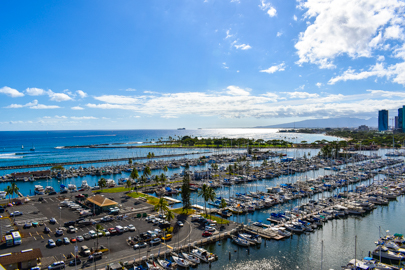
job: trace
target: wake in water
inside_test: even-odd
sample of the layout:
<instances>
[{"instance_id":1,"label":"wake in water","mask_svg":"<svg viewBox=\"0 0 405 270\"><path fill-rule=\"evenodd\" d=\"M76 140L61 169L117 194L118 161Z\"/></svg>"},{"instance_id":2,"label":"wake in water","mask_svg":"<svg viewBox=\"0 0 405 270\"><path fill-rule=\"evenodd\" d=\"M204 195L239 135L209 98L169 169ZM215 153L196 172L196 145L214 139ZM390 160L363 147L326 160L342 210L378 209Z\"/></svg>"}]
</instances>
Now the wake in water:
<instances>
[{"instance_id":1,"label":"wake in water","mask_svg":"<svg viewBox=\"0 0 405 270\"><path fill-rule=\"evenodd\" d=\"M5 154L0 154L0 159L18 159L23 158L22 154L24 153L7 153Z\"/></svg>"}]
</instances>

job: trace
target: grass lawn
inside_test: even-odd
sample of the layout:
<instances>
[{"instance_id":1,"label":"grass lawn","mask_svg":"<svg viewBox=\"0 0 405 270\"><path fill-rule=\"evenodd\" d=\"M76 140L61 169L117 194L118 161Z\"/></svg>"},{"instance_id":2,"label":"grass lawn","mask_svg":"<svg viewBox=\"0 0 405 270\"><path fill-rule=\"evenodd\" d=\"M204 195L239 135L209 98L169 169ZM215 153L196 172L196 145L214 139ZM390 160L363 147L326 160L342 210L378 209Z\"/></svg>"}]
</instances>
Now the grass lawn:
<instances>
[{"instance_id":1,"label":"grass lawn","mask_svg":"<svg viewBox=\"0 0 405 270\"><path fill-rule=\"evenodd\" d=\"M203 214L202 215L204 218L213 220L217 222L217 224L228 224L229 222L229 220L224 219L214 215L210 215L212 216Z\"/></svg>"},{"instance_id":2,"label":"grass lawn","mask_svg":"<svg viewBox=\"0 0 405 270\"><path fill-rule=\"evenodd\" d=\"M102 189L98 190L94 190L91 192L96 193L112 193L127 192L128 190L128 188L124 187L115 187L113 188L105 188L101 190Z\"/></svg>"},{"instance_id":3,"label":"grass lawn","mask_svg":"<svg viewBox=\"0 0 405 270\"><path fill-rule=\"evenodd\" d=\"M147 203L151 204L152 205L156 205L158 203L159 199L153 196L147 195L143 193L137 192L131 192L133 193L128 193L127 195L133 198L138 198L140 197L147 198Z\"/></svg>"},{"instance_id":4,"label":"grass lawn","mask_svg":"<svg viewBox=\"0 0 405 270\"><path fill-rule=\"evenodd\" d=\"M178 208L173 210L172 211L172 212L177 214L180 215L191 215L195 213L195 210L193 209L188 209L188 211L187 212L183 212L183 209L182 208Z\"/></svg>"}]
</instances>

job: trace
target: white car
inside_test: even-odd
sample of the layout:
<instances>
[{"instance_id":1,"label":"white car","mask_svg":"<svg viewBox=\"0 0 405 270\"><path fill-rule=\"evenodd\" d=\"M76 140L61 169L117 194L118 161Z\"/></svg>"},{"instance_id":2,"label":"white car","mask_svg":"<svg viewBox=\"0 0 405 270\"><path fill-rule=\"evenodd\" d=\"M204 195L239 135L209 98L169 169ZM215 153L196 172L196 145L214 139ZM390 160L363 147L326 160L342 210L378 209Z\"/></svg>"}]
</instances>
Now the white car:
<instances>
[{"instance_id":1,"label":"white car","mask_svg":"<svg viewBox=\"0 0 405 270\"><path fill-rule=\"evenodd\" d=\"M124 225L123 230L125 232L129 231L129 229L126 225L125 227Z\"/></svg>"},{"instance_id":2,"label":"white car","mask_svg":"<svg viewBox=\"0 0 405 270\"><path fill-rule=\"evenodd\" d=\"M129 231L135 231L136 229L134 225L130 224L126 227L128 227Z\"/></svg>"},{"instance_id":3,"label":"white car","mask_svg":"<svg viewBox=\"0 0 405 270\"><path fill-rule=\"evenodd\" d=\"M106 229L103 229L102 232L103 232L105 236L110 236L110 232Z\"/></svg>"},{"instance_id":4,"label":"white car","mask_svg":"<svg viewBox=\"0 0 405 270\"><path fill-rule=\"evenodd\" d=\"M181 227L185 226L184 225L181 221L177 221L177 225Z\"/></svg>"},{"instance_id":5,"label":"white car","mask_svg":"<svg viewBox=\"0 0 405 270\"><path fill-rule=\"evenodd\" d=\"M208 226L206 226L205 229L205 231L214 232L215 232L215 228Z\"/></svg>"},{"instance_id":6,"label":"white car","mask_svg":"<svg viewBox=\"0 0 405 270\"><path fill-rule=\"evenodd\" d=\"M10 216L19 216L23 214L23 213L19 211L15 211L11 213L10 212Z\"/></svg>"}]
</instances>

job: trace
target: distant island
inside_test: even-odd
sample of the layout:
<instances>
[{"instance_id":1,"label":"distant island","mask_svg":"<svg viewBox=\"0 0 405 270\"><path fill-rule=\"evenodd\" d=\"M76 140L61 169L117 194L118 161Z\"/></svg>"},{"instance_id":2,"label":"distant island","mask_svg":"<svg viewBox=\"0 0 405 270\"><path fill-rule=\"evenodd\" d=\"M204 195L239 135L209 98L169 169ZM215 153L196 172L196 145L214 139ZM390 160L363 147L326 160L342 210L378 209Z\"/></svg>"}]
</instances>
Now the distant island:
<instances>
[{"instance_id":1,"label":"distant island","mask_svg":"<svg viewBox=\"0 0 405 270\"><path fill-rule=\"evenodd\" d=\"M265 126L258 126L255 128L340 128L344 127L351 128L356 128L361 125L365 125L371 127L376 127L378 122L377 118L371 118L367 120L365 119L346 117L342 117L340 118L316 119L312 119L295 122L282 124L273 125Z\"/></svg>"}]
</instances>

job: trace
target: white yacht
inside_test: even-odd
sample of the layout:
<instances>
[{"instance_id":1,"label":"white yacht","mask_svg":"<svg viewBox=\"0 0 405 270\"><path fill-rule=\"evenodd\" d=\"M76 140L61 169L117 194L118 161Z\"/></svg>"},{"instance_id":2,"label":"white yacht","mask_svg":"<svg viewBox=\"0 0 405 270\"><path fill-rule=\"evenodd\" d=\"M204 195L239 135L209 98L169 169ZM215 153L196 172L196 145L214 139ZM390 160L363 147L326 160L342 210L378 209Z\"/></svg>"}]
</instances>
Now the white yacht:
<instances>
[{"instance_id":1,"label":"white yacht","mask_svg":"<svg viewBox=\"0 0 405 270\"><path fill-rule=\"evenodd\" d=\"M45 193L43 186L39 185L35 185L34 192L36 195L44 195Z\"/></svg>"}]
</instances>

